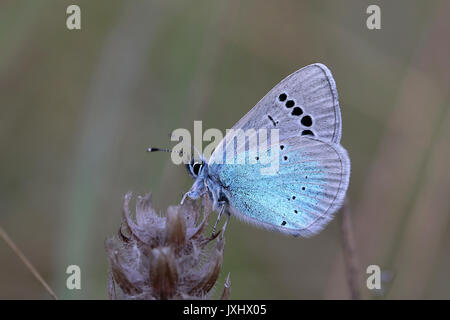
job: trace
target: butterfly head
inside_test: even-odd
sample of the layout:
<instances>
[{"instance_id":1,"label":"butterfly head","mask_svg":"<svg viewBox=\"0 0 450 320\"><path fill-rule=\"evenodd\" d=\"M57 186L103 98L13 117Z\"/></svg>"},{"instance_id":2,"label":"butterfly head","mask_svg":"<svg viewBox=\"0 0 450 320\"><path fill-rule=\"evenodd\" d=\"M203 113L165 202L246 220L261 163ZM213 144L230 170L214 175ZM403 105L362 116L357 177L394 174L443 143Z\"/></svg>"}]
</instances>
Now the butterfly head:
<instances>
[{"instance_id":1,"label":"butterfly head","mask_svg":"<svg viewBox=\"0 0 450 320\"><path fill-rule=\"evenodd\" d=\"M189 174L192 178L196 179L200 176L201 178L207 171L207 164L204 159L199 160L197 159L193 159L189 162L191 163L186 164L186 167Z\"/></svg>"}]
</instances>

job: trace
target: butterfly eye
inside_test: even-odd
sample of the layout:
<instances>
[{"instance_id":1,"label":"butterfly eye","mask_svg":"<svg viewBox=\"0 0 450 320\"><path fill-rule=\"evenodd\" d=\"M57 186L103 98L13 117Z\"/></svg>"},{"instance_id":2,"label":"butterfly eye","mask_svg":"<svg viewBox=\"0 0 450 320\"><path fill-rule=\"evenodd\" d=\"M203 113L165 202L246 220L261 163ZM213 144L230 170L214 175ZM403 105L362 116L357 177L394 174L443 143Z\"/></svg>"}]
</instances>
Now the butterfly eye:
<instances>
[{"instance_id":1,"label":"butterfly eye","mask_svg":"<svg viewBox=\"0 0 450 320\"><path fill-rule=\"evenodd\" d=\"M198 162L197 162L193 164L192 169L194 174L197 175L198 175L202 167L202 163Z\"/></svg>"}]
</instances>

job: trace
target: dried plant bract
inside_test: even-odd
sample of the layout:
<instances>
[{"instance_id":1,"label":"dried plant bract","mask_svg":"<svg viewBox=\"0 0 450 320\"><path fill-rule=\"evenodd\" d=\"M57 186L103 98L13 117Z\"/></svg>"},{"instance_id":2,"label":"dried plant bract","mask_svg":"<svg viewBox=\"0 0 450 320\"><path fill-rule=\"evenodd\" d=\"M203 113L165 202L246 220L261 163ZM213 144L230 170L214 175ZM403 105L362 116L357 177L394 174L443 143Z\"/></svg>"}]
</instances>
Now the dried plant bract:
<instances>
[{"instance_id":1,"label":"dried plant bract","mask_svg":"<svg viewBox=\"0 0 450 320\"><path fill-rule=\"evenodd\" d=\"M135 218L133 218L129 208L132 195L128 193L124 198L123 207L123 222L117 236L111 238L106 241L106 248L110 265L108 281L108 290L111 299L210 299L222 267L224 248L224 237L219 233L214 237L207 234L205 230L207 226L211 206L207 198L200 201L186 200L183 205L168 207L166 215L158 215L153 208L150 194L137 198ZM228 275L221 298L226 299L230 296L231 285Z\"/></svg>"}]
</instances>

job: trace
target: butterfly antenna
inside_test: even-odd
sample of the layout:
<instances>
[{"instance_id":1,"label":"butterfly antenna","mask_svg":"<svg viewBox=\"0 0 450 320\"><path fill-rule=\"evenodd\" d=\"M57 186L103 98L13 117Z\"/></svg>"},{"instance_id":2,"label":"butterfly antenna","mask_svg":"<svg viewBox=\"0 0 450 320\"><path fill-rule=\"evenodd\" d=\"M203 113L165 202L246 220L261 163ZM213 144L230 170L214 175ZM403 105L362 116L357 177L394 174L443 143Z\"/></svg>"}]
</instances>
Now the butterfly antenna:
<instances>
[{"instance_id":1,"label":"butterfly antenna","mask_svg":"<svg viewBox=\"0 0 450 320\"><path fill-rule=\"evenodd\" d=\"M149 147L148 149L147 147L147 152L159 152L157 151L171 153L176 152L171 149L165 148L159 148ZM180 150L179 153L180 157L183 156L183 150Z\"/></svg>"},{"instance_id":2,"label":"butterfly antenna","mask_svg":"<svg viewBox=\"0 0 450 320\"><path fill-rule=\"evenodd\" d=\"M147 147L147 152L158 152L156 151L169 152L169 153L173 152L173 150L165 148L157 148L149 147L148 149Z\"/></svg>"}]
</instances>

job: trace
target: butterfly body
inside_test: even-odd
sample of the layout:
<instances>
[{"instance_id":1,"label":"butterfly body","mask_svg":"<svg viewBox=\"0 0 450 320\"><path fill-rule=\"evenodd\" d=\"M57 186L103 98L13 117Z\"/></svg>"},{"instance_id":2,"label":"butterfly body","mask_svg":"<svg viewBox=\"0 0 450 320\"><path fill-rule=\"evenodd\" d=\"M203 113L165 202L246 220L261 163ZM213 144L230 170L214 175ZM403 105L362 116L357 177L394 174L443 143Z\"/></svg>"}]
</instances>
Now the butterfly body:
<instances>
[{"instance_id":1,"label":"butterfly body","mask_svg":"<svg viewBox=\"0 0 450 320\"><path fill-rule=\"evenodd\" d=\"M195 170L193 163L189 169L191 174L195 179L193 186L185 196L196 199L207 193L213 201L213 208L237 217L247 222L272 230L295 236L311 236L322 230L333 217L334 213L342 206L348 186L350 174L350 162L347 152L340 144L341 132L341 117L335 83L330 71L323 64L314 64L301 69L287 77L276 86L232 128L245 132L252 129L276 129L279 134L279 140L268 144L268 151L275 159L278 165L272 174L265 174L263 170L268 164L262 160L267 156L256 152L250 145L245 143L234 149L234 157L245 159L245 163L241 163L222 161L234 145L234 140L226 136L217 147L209 160L202 159L200 166Z\"/></svg>"}]
</instances>

